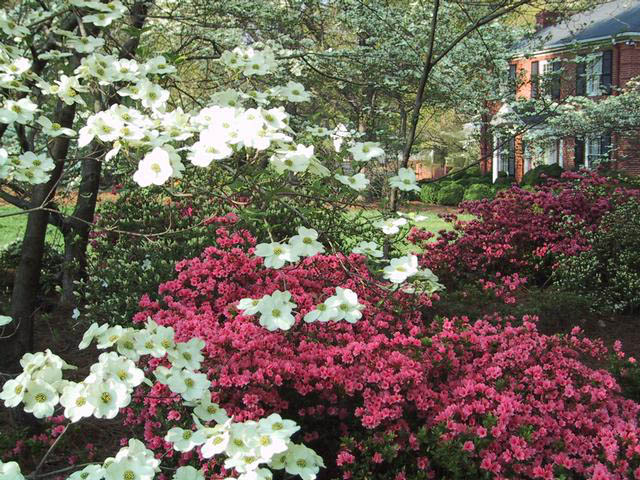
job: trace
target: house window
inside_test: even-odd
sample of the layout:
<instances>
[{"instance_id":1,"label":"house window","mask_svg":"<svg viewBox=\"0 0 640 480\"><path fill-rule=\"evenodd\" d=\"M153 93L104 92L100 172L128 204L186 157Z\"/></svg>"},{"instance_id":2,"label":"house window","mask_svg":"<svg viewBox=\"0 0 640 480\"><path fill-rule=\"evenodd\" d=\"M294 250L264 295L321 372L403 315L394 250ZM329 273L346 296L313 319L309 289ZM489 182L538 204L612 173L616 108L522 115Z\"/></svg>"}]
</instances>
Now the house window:
<instances>
[{"instance_id":1,"label":"house window","mask_svg":"<svg viewBox=\"0 0 640 480\"><path fill-rule=\"evenodd\" d=\"M508 139L500 139L501 144L499 145L498 156L498 170L506 173L510 176L515 176L515 138Z\"/></svg>"},{"instance_id":2,"label":"house window","mask_svg":"<svg viewBox=\"0 0 640 480\"><path fill-rule=\"evenodd\" d=\"M534 61L531 65L531 80L530 78L531 86L531 95L530 95L532 99L538 97L539 85L539 61Z\"/></svg>"},{"instance_id":3,"label":"house window","mask_svg":"<svg viewBox=\"0 0 640 480\"><path fill-rule=\"evenodd\" d=\"M602 72L602 56L600 53L597 58L590 62L586 64L585 75L586 73L586 96L596 96L601 94L600 84L600 80Z\"/></svg>"},{"instance_id":4,"label":"house window","mask_svg":"<svg viewBox=\"0 0 640 480\"><path fill-rule=\"evenodd\" d=\"M531 150L525 141L523 141L522 144L523 158L524 162L523 169L523 173L527 173L528 171L532 169L532 155Z\"/></svg>"},{"instance_id":5,"label":"house window","mask_svg":"<svg viewBox=\"0 0 640 480\"><path fill-rule=\"evenodd\" d=\"M595 96L611 94L612 78L612 60L613 54L612 50L606 50L601 52L591 61L585 64L578 65L576 75L576 94L580 95Z\"/></svg>"},{"instance_id":6,"label":"house window","mask_svg":"<svg viewBox=\"0 0 640 480\"><path fill-rule=\"evenodd\" d=\"M510 64L509 67L508 76L509 88L509 92L513 94L517 94L518 87L517 80L517 68L515 64Z\"/></svg>"},{"instance_id":7,"label":"house window","mask_svg":"<svg viewBox=\"0 0 640 480\"><path fill-rule=\"evenodd\" d=\"M539 98L541 90L545 94L557 100L560 96L560 77L561 61L554 59L550 61L546 60L532 62L531 85L531 98Z\"/></svg>"},{"instance_id":8,"label":"house window","mask_svg":"<svg viewBox=\"0 0 640 480\"><path fill-rule=\"evenodd\" d=\"M609 160L611 149L611 135L603 135L601 136L589 137L583 140L576 139L575 160L576 168L592 168L596 166L601 162Z\"/></svg>"}]
</instances>

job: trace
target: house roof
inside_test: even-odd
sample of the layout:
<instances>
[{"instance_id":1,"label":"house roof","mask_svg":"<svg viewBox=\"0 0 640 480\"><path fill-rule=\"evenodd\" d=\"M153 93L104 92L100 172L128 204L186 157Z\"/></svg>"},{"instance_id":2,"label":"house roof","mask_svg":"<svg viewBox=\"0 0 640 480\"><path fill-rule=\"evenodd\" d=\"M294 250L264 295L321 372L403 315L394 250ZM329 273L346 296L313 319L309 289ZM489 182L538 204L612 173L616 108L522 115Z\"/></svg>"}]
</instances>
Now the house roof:
<instances>
[{"instance_id":1,"label":"house roof","mask_svg":"<svg viewBox=\"0 0 640 480\"><path fill-rule=\"evenodd\" d=\"M540 52L552 50L561 50L576 44L608 39L623 36L640 35L640 0L615 0L597 6L586 11L572 16L556 25L549 26L536 33L533 38L521 43L517 48L520 52L529 51L535 51Z\"/></svg>"}]
</instances>

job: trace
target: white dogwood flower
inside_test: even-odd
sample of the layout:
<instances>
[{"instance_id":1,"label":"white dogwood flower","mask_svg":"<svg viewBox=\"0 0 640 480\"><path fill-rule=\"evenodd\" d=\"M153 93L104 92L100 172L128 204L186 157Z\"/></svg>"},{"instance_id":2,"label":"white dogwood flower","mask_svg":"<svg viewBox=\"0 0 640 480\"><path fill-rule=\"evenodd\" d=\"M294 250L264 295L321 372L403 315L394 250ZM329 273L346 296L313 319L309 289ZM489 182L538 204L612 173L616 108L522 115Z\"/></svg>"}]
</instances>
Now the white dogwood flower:
<instances>
[{"instance_id":1,"label":"white dogwood flower","mask_svg":"<svg viewBox=\"0 0 640 480\"><path fill-rule=\"evenodd\" d=\"M360 241L357 246L353 248L352 252L357 254L361 254L369 256L376 258L380 258L383 257L383 252L378 244L374 242Z\"/></svg>"},{"instance_id":2,"label":"white dogwood flower","mask_svg":"<svg viewBox=\"0 0 640 480\"><path fill-rule=\"evenodd\" d=\"M83 418L93 415L95 410L95 406L89 402L88 397L89 395L88 390L86 385L81 383L71 383L64 388L60 400L60 404L65 407L64 416L72 422L76 422Z\"/></svg>"},{"instance_id":3,"label":"white dogwood flower","mask_svg":"<svg viewBox=\"0 0 640 480\"><path fill-rule=\"evenodd\" d=\"M317 241L318 236L318 232L313 229L309 229L301 226L297 230L298 234L292 237L289 241L292 253L297 256L305 257L312 256L324 252L324 248L322 244Z\"/></svg>"},{"instance_id":4,"label":"white dogwood flower","mask_svg":"<svg viewBox=\"0 0 640 480\"><path fill-rule=\"evenodd\" d=\"M156 147L150 152L146 154L142 161L139 162L138 169L133 176L133 180L142 187L146 187L152 185L162 185L171 177L173 170L169 157L169 153L164 148Z\"/></svg>"},{"instance_id":5,"label":"white dogwood flower","mask_svg":"<svg viewBox=\"0 0 640 480\"><path fill-rule=\"evenodd\" d=\"M380 147L378 143L374 142L357 142L347 150L353 155L354 160L359 161L365 162L377 157L384 155L384 150Z\"/></svg>"},{"instance_id":6,"label":"white dogwood flower","mask_svg":"<svg viewBox=\"0 0 640 480\"><path fill-rule=\"evenodd\" d=\"M299 260L298 256L294 255L291 246L277 242L270 243L262 243L255 246L255 255L259 256L264 258L264 266L268 268L280 269L287 262L295 262Z\"/></svg>"},{"instance_id":7,"label":"white dogwood flower","mask_svg":"<svg viewBox=\"0 0 640 480\"><path fill-rule=\"evenodd\" d=\"M389 179L390 186L396 188L402 191L412 191L410 190L420 191L420 187L416 183L416 176L414 172L411 168L400 168L397 175Z\"/></svg>"},{"instance_id":8,"label":"white dogwood flower","mask_svg":"<svg viewBox=\"0 0 640 480\"><path fill-rule=\"evenodd\" d=\"M111 380L103 380L96 377L96 381L88 386L88 399L90 403L95 409L94 414L96 418L104 418L109 419L113 418L118 414L119 410L129 404L130 400L130 395L125 384Z\"/></svg>"},{"instance_id":9,"label":"white dogwood flower","mask_svg":"<svg viewBox=\"0 0 640 480\"><path fill-rule=\"evenodd\" d=\"M390 218L385 220L381 220L375 223L374 225L382 230L384 234L390 235L398 233L400 229L399 227L406 225L408 223L406 219L402 218Z\"/></svg>"},{"instance_id":10,"label":"white dogwood flower","mask_svg":"<svg viewBox=\"0 0 640 480\"><path fill-rule=\"evenodd\" d=\"M32 380L27 383L23 400L25 412L32 413L37 418L44 418L53 415L55 405L58 403L59 397L58 392L49 384L41 380Z\"/></svg>"},{"instance_id":11,"label":"white dogwood flower","mask_svg":"<svg viewBox=\"0 0 640 480\"><path fill-rule=\"evenodd\" d=\"M25 478L22 474L18 463L14 461L6 462L2 462L0 459L0 478L8 480L25 480Z\"/></svg>"},{"instance_id":12,"label":"white dogwood flower","mask_svg":"<svg viewBox=\"0 0 640 480\"><path fill-rule=\"evenodd\" d=\"M197 469L191 466L182 466L177 469L173 477L173 480L205 480L204 475L201 470L197 470Z\"/></svg>"},{"instance_id":13,"label":"white dogwood flower","mask_svg":"<svg viewBox=\"0 0 640 480\"><path fill-rule=\"evenodd\" d=\"M198 400L199 404L194 408L194 412L197 417L204 421L214 421L220 424L229 420L229 416L224 408L220 407L217 403L211 402L210 394L207 390L202 398Z\"/></svg>"},{"instance_id":14,"label":"white dogwood flower","mask_svg":"<svg viewBox=\"0 0 640 480\"><path fill-rule=\"evenodd\" d=\"M187 452L198 446L203 444L206 440L204 430L198 430L194 431L189 429L183 429L179 427L172 427L167 433L164 438L164 440L172 444L175 451Z\"/></svg>"},{"instance_id":15,"label":"white dogwood flower","mask_svg":"<svg viewBox=\"0 0 640 480\"><path fill-rule=\"evenodd\" d=\"M336 315L333 319L334 321L345 320L350 323L354 323L362 317L361 309L362 311L365 307L358 302L358 298L356 293L349 289L338 287L337 286L335 295L327 299L324 303L330 308L335 309Z\"/></svg>"},{"instance_id":16,"label":"white dogwood flower","mask_svg":"<svg viewBox=\"0 0 640 480\"><path fill-rule=\"evenodd\" d=\"M286 472L292 475L299 475L304 480L315 480L319 471L320 467L324 467L323 459L311 449L303 445L295 444L291 444L286 452L285 469Z\"/></svg>"},{"instance_id":17,"label":"white dogwood flower","mask_svg":"<svg viewBox=\"0 0 640 480\"><path fill-rule=\"evenodd\" d=\"M269 331L273 331L278 329L287 330L291 328L295 322L295 318L291 312L297 307L295 303L291 302L291 294L287 291L283 292L278 290L269 295L266 295L260 300L259 307L260 316L259 323Z\"/></svg>"},{"instance_id":18,"label":"white dogwood flower","mask_svg":"<svg viewBox=\"0 0 640 480\"><path fill-rule=\"evenodd\" d=\"M418 259L416 255L407 255L399 258L391 259L390 265L383 269L383 277L393 283L400 283L404 282L408 278L418 273Z\"/></svg>"},{"instance_id":19,"label":"white dogwood flower","mask_svg":"<svg viewBox=\"0 0 640 480\"><path fill-rule=\"evenodd\" d=\"M342 183L357 191L361 191L366 189L370 182L363 173L357 173L357 174L350 176L335 174L335 178Z\"/></svg>"}]
</instances>

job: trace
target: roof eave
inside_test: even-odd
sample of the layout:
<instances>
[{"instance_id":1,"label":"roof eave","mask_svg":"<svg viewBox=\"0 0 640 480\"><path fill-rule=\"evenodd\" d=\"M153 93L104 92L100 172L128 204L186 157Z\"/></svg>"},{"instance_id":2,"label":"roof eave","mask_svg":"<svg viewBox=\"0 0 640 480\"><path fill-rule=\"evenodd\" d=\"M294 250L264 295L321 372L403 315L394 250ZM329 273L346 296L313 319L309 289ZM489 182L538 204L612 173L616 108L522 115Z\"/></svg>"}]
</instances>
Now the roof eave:
<instances>
[{"instance_id":1,"label":"roof eave","mask_svg":"<svg viewBox=\"0 0 640 480\"><path fill-rule=\"evenodd\" d=\"M510 57L511 60L538 56L546 54L562 52L579 46L584 47L590 45L605 43L607 40L611 40L613 44L620 43L625 40L635 37L640 39L640 32L624 32L613 36L611 35L586 39L582 40L577 40L573 42L550 47L546 48L526 54L522 53L516 54Z\"/></svg>"}]
</instances>

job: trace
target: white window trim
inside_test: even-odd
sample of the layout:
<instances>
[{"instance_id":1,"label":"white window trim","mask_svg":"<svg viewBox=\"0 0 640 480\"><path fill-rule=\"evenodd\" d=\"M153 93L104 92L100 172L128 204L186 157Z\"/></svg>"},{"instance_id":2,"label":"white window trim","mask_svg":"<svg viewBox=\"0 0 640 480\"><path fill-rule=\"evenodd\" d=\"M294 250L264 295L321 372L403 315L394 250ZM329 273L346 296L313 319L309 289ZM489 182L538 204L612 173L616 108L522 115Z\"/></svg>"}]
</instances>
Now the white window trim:
<instances>
[{"instance_id":1,"label":"white window trim","mask_svg":"<svg viewBox=\"0 0 640 480\"><path fill-rule=\"evenodd\" d=\"M558 163L560 167L564 168L564 143L563 139L560 139L558 143L558 150L559 148L558 155Z\"/></svg>"},{"instance_id":2,"label":"white window trim","mask_svg":"<svg viewBox=\"0 0 640 480\"><path fill-rule=\"evenodd\" d=\"M495 183L498 177L499 167L499 154L498 150L499 144L499 138L496 136L494 139L493 153L492 170L492 182Z\"/></svg>"}]
</instances>

